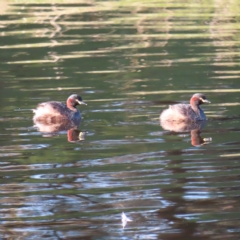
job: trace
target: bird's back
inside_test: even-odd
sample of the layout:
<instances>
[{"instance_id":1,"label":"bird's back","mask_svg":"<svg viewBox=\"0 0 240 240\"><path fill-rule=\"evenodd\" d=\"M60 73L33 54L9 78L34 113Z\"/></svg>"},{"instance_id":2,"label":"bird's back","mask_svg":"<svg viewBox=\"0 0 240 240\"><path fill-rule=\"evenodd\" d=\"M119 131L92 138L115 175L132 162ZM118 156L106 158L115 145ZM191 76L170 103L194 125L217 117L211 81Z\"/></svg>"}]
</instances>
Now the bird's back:
<instances>
[{"instance_id":1,"label":"bird's back","mask_svg":"<svg viewBox=\"0 0 240 240\"><path fill-rule=\"evenodd\" d=\"M164 110L160 116L160 120L163 121L180 121L178 122L185 121L193 121L198 120L198 116L192 109L190 104L176 104L174 105L170 105L168 109Z\"/></svg>"}]
</instances>

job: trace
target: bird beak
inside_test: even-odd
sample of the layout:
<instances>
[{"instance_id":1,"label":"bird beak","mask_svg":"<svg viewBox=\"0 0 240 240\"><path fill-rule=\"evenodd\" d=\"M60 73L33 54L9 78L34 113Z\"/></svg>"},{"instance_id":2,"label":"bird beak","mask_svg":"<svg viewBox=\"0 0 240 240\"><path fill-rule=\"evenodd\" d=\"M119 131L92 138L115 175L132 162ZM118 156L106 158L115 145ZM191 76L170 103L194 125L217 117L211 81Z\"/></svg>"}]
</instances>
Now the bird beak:
<instances>
[{"instance_id":1,"label":"bird beak","mask_svg":"<svg viewBox=\"0 0 240 240\"><path fill-rule=\"evenodd\" d=\"M81 105L87 105L85 102L81 101L80 102L77 98L76 101L76 102Z\"/></svg>"},{"instance_id":2,"label":"bird beak","mask_svg":"<svg viewBox=\"0 0 240 240\"><path fill-rule=\"evenodd\" d=\"M200 100L204 103L211 103L209 100L200 98Z\"/></svg>"}]
</instances>

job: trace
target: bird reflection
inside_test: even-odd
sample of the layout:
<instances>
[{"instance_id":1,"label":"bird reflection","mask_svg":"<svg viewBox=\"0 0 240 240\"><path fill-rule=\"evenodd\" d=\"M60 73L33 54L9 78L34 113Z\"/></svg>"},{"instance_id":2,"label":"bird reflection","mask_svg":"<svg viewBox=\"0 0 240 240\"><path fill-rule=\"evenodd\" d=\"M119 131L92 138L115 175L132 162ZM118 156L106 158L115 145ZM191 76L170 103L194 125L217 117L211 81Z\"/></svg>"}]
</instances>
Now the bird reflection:
<instances>
[{"instance_id":1,"label":"bird reflection","mask_svg":"<svg viewBox=\"0 0 240 240\"><path fill-rule=\"evenodd\" d=\"M160 124L164 130L166 130L176 132L190 132L191 136L191 144L194 146L199 146L210 142L213 140L210 138L202 138L200 135L201 131L204 127L206 123L206 121L201 121L187 122L181 121L183 122L167 121L160 121Z\"/></svg>"},{"instance_id":2,"label":"bird reflection","mask_svg":"<svg viewBox=\"0 0 240 240\"><path fill-rule=\"evenodd\" d=\"M56 135L60 132L63 131L67 131L67 138L69 142L76 142L80 141L85 140L85 136L86 132L82 132L82 131L78 129L78 125L77 125L70 121L54 123L50 124L46 124L42 122L36 121L34 121L34 127L36 127L37 128L39 132L43 133L43 136L46 137L51 137Z\"/></svg>"}]
</instances>

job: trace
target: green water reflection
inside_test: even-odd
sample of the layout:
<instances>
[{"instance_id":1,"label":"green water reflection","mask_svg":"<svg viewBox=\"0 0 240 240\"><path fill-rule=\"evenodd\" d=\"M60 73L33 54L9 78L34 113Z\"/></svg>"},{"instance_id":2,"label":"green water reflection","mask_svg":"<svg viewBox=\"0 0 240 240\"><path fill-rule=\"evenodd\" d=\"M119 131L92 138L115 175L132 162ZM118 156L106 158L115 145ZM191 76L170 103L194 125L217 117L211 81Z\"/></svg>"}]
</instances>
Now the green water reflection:
<instances>
[{"instance_id":1,"label":"green water reflection","mask_svg":"<svg viewBox=\"0 0 240 240\"><path fill-rule=\"evenodd\" d=\"M5 1L0 2L0 32L1 36L0 53L0 128L0 167L1 175L0 194L1 238L24 239L222 239L236 239L240 238L239 219L239 126L240 106L239 93L240 89L239 50L239 1L108 1L49 1L45 0ZM38 103L51 100L64 101L73 91L82 95L88 106L80 109L84 118L79 129L87 134L82 138L76 133L77 141L71 141L69 132L63 131L52 134L41 133L33 126L31 109L35 108ZM170 104L178 102L188 102L191 95L196 92L203 92L212 103L203 108L209 120L200 133L194 132L172 132L163 130L159 124L159 113ZM132 219L123 230L121 224L122 211ZM204 138L213 140L202 145Z\"/></svg>"}]
</instances>

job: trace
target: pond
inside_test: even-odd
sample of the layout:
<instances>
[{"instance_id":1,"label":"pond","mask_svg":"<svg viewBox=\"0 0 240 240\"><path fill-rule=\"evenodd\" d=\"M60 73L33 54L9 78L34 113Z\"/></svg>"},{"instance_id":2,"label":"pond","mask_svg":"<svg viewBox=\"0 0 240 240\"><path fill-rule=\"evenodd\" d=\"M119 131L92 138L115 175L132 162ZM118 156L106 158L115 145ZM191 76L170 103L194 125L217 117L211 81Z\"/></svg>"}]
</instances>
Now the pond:
<instances>
[{"instance_id":1,"label":"pond","mask_svg":"<svg viewBox=\"0 0 240 240\"><path fill-rule=\"evenodd\" d=\"M0 87L0 166L1 176L0 193L1 239L151 239L240 239L240 151L239 147L240 91L239 1L163 1L159 0L139 1L93 1L3 0L0 4L0 70L1 74ZM51 130L34 126L32 111L39 103L49 101L64 101L73 93L80 94L87 105L79 107L83 118L79 128ZM159 115L169 104L188 103L191 96L198 92L204 93L211 103L202 105L208 120L200 131L181 128L178 132L163 128L159 121ZM122 212L131 220L122 226Z\"/></svg>"}]
</instances>

